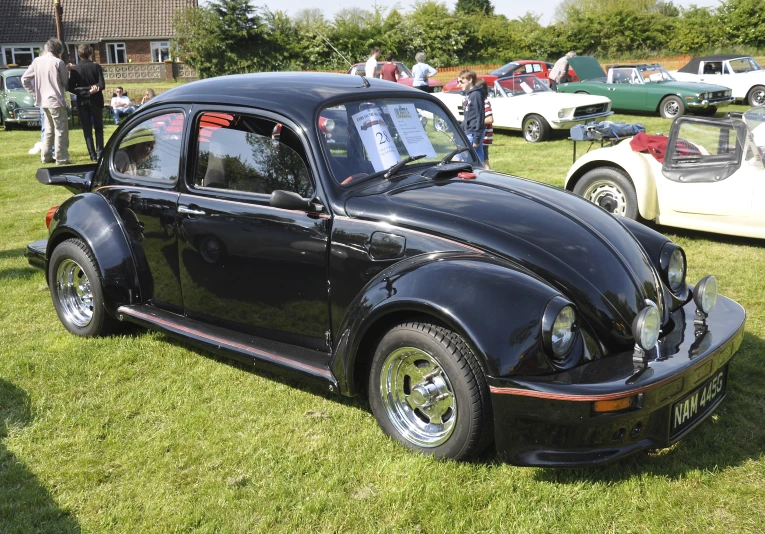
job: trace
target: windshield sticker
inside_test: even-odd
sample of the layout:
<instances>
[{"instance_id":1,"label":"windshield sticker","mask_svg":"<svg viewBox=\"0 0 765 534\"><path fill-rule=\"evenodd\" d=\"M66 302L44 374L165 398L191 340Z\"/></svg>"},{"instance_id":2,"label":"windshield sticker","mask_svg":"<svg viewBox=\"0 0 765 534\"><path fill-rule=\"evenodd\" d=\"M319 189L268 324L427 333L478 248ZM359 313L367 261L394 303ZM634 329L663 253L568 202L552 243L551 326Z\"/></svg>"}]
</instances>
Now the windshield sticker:
<instances>
[{"instance_id":1,"label":"windshield sticker","mask_svg":"<svg viewBox=\"0 0 765 534\"><path fill-rule=\"evenodd\" d=\"M534 92L534 90L524 81L523 80L520 84L520 86L526 94L529 94Z\"/></svg>"},{"instance_id":2,"label":"windshield sticker","mask_svg":"<svg viewBox=\"0 0 765 534\"><path fill-rule=\"evenodd\" d=\"M433 158L437 157L434 147L428 138L414 104L410 103L406 104L392 104L387 106L389 114L404 145L409 155L419 155L423 154L429 158Z\"/></svg>"},{"instance_id":3,"label":"windshield sticker","mask_svg":"<svg viewBox=\"0 0 765 534\"><path fill-rule=\"evenodd\" d=\"M376 173L389 168L399 162L401 158L379 108L373 108L364 110L353 115L352 119L356 127Z\"/></svg>"}]
</instances>

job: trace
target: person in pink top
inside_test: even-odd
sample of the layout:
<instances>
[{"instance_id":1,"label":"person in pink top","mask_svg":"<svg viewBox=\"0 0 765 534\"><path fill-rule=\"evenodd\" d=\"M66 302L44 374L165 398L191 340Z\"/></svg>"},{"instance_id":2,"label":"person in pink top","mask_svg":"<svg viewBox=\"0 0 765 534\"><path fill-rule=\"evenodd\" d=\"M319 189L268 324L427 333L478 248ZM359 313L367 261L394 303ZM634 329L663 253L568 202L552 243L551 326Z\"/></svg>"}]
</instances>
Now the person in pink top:
<instances>
[{"instance_id":1,"label":"person in pink top","mask_svg":"<svg viewBox=\"0 0 765 534\"><path fill-rule=\"evenodd\" d=\"M57 39L50 39L46 44L47 53L40 56L35 59L21 78L22 86L35 97L35 106L43 109L45 120L45 131L41 153L43 164L52 162L50 151L51 145L55 145L55 160L57 165L69 164L68 144L68 119L65 96L68 82L68 71L67 67L60 57L64 49L62 42Z\"/></svg>"},{"instance_id":2,"label":"person in pink top","mask_svg":"<svg viewBox=\"0 0 765 534\"><path fill-rule=\"evenodd\" d=\"M399 78L399 74L397 65L392 61L394 61L394 57L393 53L388 53L385 58L386 61L383 65L381 69L381 78L388 81L397 82Z\"/></svg>"}]
</instances>

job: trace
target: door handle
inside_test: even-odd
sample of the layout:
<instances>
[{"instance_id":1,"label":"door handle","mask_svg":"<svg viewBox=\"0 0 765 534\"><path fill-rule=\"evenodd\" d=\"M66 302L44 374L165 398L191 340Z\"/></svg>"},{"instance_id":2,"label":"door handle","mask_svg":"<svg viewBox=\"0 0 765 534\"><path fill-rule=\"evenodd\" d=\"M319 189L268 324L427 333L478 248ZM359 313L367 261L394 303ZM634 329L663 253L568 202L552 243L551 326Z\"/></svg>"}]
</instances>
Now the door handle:
<instances>
[{"instance_id":1,"label":"door handle","mask_svg":"<svg viewBox=\"0 0 765 534\"><path fill-rule=\"evenodd\" d=\"M207 214L204 210L197 210L193 209L183 206L179 206L178 211L179 213L189 215L202 216Z\"/></svg>"}]
</instances>

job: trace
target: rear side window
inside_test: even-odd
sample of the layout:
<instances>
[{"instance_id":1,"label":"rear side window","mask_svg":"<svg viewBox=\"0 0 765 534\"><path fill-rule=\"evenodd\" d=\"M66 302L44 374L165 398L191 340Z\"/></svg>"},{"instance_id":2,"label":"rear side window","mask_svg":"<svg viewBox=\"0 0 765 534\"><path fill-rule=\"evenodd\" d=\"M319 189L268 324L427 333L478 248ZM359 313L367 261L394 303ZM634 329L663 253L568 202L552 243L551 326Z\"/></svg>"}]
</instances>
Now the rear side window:
<instances>
[{"instance_id":1,"label":"rear side window","mask_svg":"<svg viewBox=\"0 0 765 534\"><path fill-rule=\"evenodd\" d=\"M118 174L143 180L162 182L175 182L178 178L184 119L183 113L174 112L154 116L132 127L120 141L113 158L113 165Z\"/></svg>"},{"instance_id":2,"label":"rear side window","mask_svg":"<svg viewBox=\"0 0 765 534\"><path fill-rule=\"evenodd\" d=\"M194 187L262 194L270 194L277 189L295 192L305 198L313 197L314 191L304 149L298 136L288 127L269 119L231 113L202 113L198 126L198 153L194 182Z\"/></svg>"}]
</instances>

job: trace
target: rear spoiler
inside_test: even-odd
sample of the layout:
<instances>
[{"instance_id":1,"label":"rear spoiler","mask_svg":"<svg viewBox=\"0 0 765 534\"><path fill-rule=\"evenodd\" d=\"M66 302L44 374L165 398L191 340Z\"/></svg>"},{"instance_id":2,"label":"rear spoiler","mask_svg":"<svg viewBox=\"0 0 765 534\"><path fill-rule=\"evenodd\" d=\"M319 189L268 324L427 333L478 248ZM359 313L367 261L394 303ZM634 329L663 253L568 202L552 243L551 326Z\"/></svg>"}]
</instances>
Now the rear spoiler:
<instances>
[{"instance_id":1,"label":"rear spoiler","mask_svg":"<svg viewBox=\"0 0 765 534\"><path fill-rule=\"evenodd\" d=\"M36 177L39 182L45 185L60 185L65 187L72 192L76 194L89 191L97 167L97 163L88 163L90 164L70 165L63 167L51 167L39 168L36 173Z\"/></svg>"}]
</instances>

